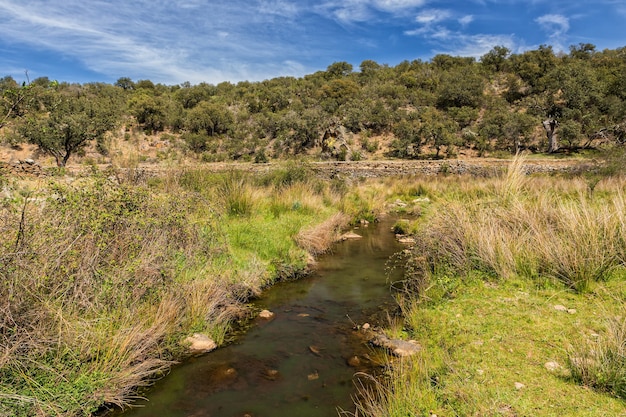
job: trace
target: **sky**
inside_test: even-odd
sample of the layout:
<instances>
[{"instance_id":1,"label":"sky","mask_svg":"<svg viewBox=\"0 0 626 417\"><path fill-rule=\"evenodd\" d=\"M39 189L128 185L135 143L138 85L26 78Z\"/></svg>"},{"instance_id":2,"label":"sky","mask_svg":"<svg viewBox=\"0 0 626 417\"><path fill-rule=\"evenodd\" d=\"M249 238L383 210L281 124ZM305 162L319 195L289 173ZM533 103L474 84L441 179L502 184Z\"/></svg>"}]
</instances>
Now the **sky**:
<instances>
[{"instance_id":1,"label":"sky","mask_svg":"<svg viewBox=\"0 0 626 417\"><path fill-rule=\"evenodd\" d=\"M0 77L9 75L19 82L40 77L72 83L102 82L111 83L124 76L136 81L147 80L168 85L249 81L258 81L283 76L301 77L325 69L334 62L344 61L353 65L356 72L364 59L393 66L405 60L429 60L437 54L480 57L496 46L505 46L515 54L546 45L567 53L571 44L592 43L599 50L626 47L626 0L448 0L176 0L0 0Z\"/></svg>"}]
</instances>

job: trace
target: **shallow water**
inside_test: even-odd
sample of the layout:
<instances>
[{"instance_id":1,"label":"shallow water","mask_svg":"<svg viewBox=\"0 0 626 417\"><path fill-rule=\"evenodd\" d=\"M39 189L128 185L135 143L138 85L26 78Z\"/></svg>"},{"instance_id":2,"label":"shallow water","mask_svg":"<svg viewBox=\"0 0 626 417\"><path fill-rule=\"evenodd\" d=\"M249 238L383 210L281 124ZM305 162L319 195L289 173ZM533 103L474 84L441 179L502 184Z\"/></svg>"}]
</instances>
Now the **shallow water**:
<instances>
[{"instance_id":1,"label":"shallow water","mask_svg":"<svg viewBox=\"0 0 626 417\"><path fill-rule=\"evenodd\" d=\"M353 380L355 372L371 372L373 365L369 359L373 351L353 328L355 323L386 324L387 312L396 309L388 284L385 269L388 257L403 248L395 241L389 220L373 226L356 230L364 239L344 241L336 245L331 253L320 258L314 274L298 281L278 284L265 292L255 303L259 309L268 309L276 314L270 319L256 319L252 327L234 342L209 354L194 358L175 368L146 394L148 400L137 403L142 407L123 412L122 417L233 417L238 416L275 417L338 416L338 410L354 411L353 398L355 391Z\"/></svg>"}]
</instances>

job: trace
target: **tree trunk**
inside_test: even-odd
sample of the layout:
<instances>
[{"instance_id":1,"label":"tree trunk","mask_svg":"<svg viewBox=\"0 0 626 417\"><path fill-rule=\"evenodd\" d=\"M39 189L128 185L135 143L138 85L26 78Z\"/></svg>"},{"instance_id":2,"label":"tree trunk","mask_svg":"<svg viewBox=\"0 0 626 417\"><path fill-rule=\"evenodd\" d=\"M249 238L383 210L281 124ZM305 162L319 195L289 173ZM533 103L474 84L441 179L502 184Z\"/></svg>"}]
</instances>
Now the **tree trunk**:
<instances>
[{"instance_id":1,"label":"tree trunk","mask_svg":"<svg viewBox=\"0 0 626 417\"><path fill-rule=\"evenodd\" d=\"M551 119L544 120L542 124L545 130L548 140L548 153L554 153L558 149L557 136L555 131L558 124L557 120Z\"/></svg>"}]
</instances>

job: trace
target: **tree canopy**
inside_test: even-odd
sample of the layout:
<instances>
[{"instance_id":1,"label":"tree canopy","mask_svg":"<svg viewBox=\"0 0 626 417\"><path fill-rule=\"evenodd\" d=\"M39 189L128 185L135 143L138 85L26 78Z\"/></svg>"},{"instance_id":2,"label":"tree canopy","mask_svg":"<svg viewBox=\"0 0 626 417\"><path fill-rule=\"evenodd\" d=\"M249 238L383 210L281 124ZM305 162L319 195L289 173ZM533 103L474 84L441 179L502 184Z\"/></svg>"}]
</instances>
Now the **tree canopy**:
<instances>
[{"instance_id":1,"label":"tree canopy","mask_svg":"<svg viewBox=\"0 0 626 417\"><path fill-rule=\"evenodd\" d=\"M342 61L330 64L327 69L300 78L282 77L258 82L181 84L170 86L122 77L113 84L58 84L44 76L23 85L8 77L0 79L0 127L5 134L9 124L26 141L34 143L51 155L62 165L88 142L100 140L113 126L124 124L151 134L163 132L179 135L190 144L191 151L221 153L227 158L258 153L275 156L295 154L319 145L329 126L341 126L363 142L363 151L368 152L374 136L390 138L389 156L416 158L450 156L460 149L473 150L480 154L492 152L515 152L522 148L544 151L549 149L543 122L554 120L550 151L571 151L604 143L623 143L626 123L626 48L598 51L591 43L571 46L568 53L555 53L552 47L544 45L522 53L513 53L505 46L497 46L478 59L440 54L427 61L405 61L393 66L365 59L355 72L352 64Z\"/></svg>"}]
</instances>

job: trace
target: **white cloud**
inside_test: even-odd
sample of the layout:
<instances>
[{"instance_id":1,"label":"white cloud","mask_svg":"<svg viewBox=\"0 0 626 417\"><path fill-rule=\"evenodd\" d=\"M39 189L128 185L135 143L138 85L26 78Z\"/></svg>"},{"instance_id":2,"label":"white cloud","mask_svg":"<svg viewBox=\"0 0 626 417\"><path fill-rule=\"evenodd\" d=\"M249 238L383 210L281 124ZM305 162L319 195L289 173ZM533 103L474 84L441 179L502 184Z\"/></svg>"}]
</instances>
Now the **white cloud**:
<instances>
[{"instance_id":1,"label":"white cloud","mask_svg":"<svg viewBox=\"0 0 626 417\"><path fill-rule=\"evenodd\" d=\"M401 11L409 9L414 9L423 6L426 2L426 0L374 0L373 5L379 9L392 12Z\"/></svg>"},{"instance_id":2,"label":"white cloud","mask_svg":"<svg viewBox=\"0 0 626 417\"><path fill-rule=\"evenodd\" d=\"M426 25L430 25L436 23L449 19L452 15L449 10L433 9L429 9L420 12L416 17L415 20L419 23Z\"/></svg>"},{"instance_id":3,"label":"white cloud","mask_svg":"<svg viewBox=\"0 0 626 417\"><path fill-rule=\"evenodd\" d=\"M565 50L563 45L567 33L570 27L568 18L559 14L546 14L535 19L535 22L539 24L544 31L547 32L551 44L558 50Z\"/></svg>"},{"instance_id":4,"label":"white cloud","mask_svg":"<svg viewBox=\"0 0 626 417\"><path fill-rule=\"evenodd\" d=\"M470 24L470 23L474 21L474 16L472 15L466 15L458 19L458 21L462 26L466 26Z\"/></svg>"},{"instance_id":5,"label":"white cloud","mask_svg":"<svg viewBox=\"0 0 626 417\"><path fill-rule=\"evenodd\" d=\"M569 30L569 19L563 15L555 14L546 14L534 20L543 28L543 29L556 35L560 35L563 34Z\"/></svg>"}]
</instances>

